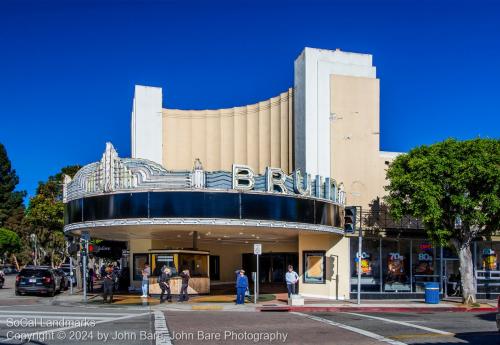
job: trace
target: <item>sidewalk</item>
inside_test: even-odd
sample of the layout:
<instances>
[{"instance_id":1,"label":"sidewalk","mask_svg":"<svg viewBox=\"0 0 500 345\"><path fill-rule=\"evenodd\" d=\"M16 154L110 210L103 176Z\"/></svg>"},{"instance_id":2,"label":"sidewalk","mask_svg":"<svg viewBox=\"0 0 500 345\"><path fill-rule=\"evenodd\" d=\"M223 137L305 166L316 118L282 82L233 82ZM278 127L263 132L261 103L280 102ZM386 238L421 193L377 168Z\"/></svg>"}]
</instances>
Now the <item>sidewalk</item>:
<instances>
[{"instance_id":1,"label":"sidewalk","mask_svg":"<svg viewBox=\"0 0 500 345\"><path fill-rule=\"evenodd\" d=\"M497 308L496 301L479 301L480 307L465 307L459 299L447 299L441 300L439 304L426 304L424 300L404 300L398 299L390 300L386 299L382 300L362 300L359 305L356 300L342 301L312 298L304 298L304 306L287 306L286 301L287 295L277 297L279 303L275 305L265 304L258 308L261 311L290 311L313 312L395 312L490 312L496 312Z\"/></svg>"},{"instance_id":2,"label":"sidewalk","mask_svg":"<svg viewBox=\"0 0 500 345\"><path fill-rule=\"evenodd\" d=\"M123 294L114 295L114 304L103 304L100 294L88 294L88 303L84 303L82 293L72 295L62 295L55 298L54 303L59 304L83 304L96 307L148 308L156 310L199 311L207 310L211 311L274 312L289 312L293 311L302 312L398 312L402 313L441 312L497 312L496 301L480 301L480 306L475 308L464 307L459 300L453 299L442 300L439 304L427 304L422 300L364 300L358 305L355 300L347 301L340 301L310 298L305 298L304 306L287 306L287 294L276 294L274 299L255 304L247 302L243 305L234 305L234 295L220 296L194 296L187 302L180 303L175 301L171 303L167 302L160 304L158 296L143 298L137 295Z\"/></svg>"}]
</instances>

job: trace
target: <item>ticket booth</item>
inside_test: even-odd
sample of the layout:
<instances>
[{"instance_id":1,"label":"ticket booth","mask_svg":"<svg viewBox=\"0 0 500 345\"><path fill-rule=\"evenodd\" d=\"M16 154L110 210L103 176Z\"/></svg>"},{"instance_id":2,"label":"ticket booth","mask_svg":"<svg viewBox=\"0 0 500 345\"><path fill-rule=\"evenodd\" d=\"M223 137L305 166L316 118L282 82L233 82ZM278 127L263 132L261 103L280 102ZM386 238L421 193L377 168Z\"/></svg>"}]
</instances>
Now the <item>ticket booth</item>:
<instances>
[{"instance_id":1,"label":"ticket booth","mask_svg":"<svg viewBox=\"0 0 500 345\"><path fill-rule=\"evenodd\" d=\"M209 259L209 252L196 250L150 250L149 253L134 253L134 260L133 275L135 280L141 279L141 271L145 263L149 263L151 268L150 284L149 289L150 294L160 294L161 290L158 283L158 278L161 273L161 268L164 266L170 267L172 273L172 277L170 281L171 291L172 294L179 294L181 286L181 278L178 274L185 269L189 269L191 277L189 283L188 294L208 294L210 290Z\"/></svg>"}]
</instances>

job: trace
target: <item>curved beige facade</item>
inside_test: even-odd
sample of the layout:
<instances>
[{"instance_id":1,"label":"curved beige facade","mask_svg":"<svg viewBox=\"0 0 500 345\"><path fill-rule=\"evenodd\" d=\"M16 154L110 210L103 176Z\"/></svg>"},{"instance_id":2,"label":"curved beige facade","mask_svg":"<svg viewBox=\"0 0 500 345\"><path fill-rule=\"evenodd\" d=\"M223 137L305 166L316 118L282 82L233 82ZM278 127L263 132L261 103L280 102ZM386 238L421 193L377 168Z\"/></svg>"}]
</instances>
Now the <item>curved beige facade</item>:
<instances>
[{"instance_id":1,"label":"curved beige facade","mask_svg":"<svg viewBox=\"0 0 500 345\"><path fill-rule=\"evenodd\" d=\"M173 170L192 170L194 159L199 158L205 170L212 171L223 170L230 171L233 163L244 164L248 165L260 173L264 172L266 166L277 167L288 173L292 171L292 140L293 110L293 88L277 96L255 104L231 108L212 110L190 110L162 109L163 141L163 166Z\"/></svg>"}]
</instances>

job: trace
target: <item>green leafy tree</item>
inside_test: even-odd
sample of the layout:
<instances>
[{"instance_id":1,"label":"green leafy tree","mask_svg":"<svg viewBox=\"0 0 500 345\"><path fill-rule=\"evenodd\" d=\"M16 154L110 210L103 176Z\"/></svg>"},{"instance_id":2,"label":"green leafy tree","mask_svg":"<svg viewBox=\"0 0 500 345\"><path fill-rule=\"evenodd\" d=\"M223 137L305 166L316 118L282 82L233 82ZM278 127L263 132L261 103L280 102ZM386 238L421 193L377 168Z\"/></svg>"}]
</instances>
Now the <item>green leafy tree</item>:
<instances>
[{"instance_id":1,"label":"green leafy tree","mask_svg":"<svg viewBox=\"0 0 500 345\"><path fill-rule=\"evenodd\" d=\"M478 139L463 141L448 139L443 142L427 146L422 146L412 149L409 153L398 156L390 165L386 175L390 183L386 188L388 195L385 199L394 218L400 219L407 214L422 220L429 238L440 245L451 245L456 249L459 259L464 303L476 302L476 291L471 250L472 241L479 237L489 237L500 228L500 141L493 139Z\"/></svg>"},{"instance_id":2,"label":"green leafy tree","mask_svg":"<svg viewBox=\"0 0 500 345\"><path fill-rule=\"evenodd\" d=\"M10 230L4 228L0 228L0 253L7 256L16 253L20 251L21 247L21 242L20 238L17 233Z\"/></svg>"},{"instance_id":3,"label":"green leafy tree","mask_svg":"<svg viewBox=\"0 0 500 345\"><path fill-rule=\"evenodd\" d=\"M53 266L65 259L66 245L63 231L64 221L64 207L62 199L63 193L62 183L64 173L72 178L81 167L76 165L62 168L60 172L54 176L50 176L46 182L39 182L35 196L30 199L26 214L26 221L30 227L30 231L36 235L38 245L43 254L49 259L51 265Z\"/></svg>"},{"instance_id":4,"label":"green leafy tree","mask_svg":"<svg viewBox=\"0 0 500 345\"><path fill-rule=\"evenodd\" d=\"M19 181L19 179L14 169L12 169L11 163L8 157L5 147L0 142L0 226L6 227L12 229L20 226L22 220L22 216L24 212L23 200L26 194L26 191L14 191Z\"/></svg>"},{"instance_id":5,"label":"green leafy tree","mask_svg":"<svg viewBox=\"0 0 500 345\"><path fill-rule=\"evenodd\" d=\"M24 207L23 200L26 194L26 191L16 191L15 189L19 182L19 179L15 171L12 167L11 163L4 146L0 142L0 227L11 230L18 234L21 234L23 229ZM18 264L16 255L20 250L20 249L16 251L12 250L9 253L12 257L15 264L18 269Z\"/></svg>"}]
</instances>

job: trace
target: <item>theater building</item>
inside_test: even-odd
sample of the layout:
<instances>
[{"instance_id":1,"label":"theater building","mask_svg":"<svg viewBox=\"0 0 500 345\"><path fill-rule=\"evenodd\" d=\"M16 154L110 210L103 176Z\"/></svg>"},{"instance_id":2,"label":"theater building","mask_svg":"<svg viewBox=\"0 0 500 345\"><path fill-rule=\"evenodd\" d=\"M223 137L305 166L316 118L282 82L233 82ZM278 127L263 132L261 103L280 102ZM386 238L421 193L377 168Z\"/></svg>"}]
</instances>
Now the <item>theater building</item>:
<instances>
[{"instance_id":1,"label":"theater building","mask_svg":"<svg viewBox=\"0 0 500 345\"><path fill-rule=\"evenodd\" d=\"M420 255L430 250L443 256L443 249L430 247L417 224L396 226L384 222L380 215L380 198L384 195L385 169L398 153L380 151L379 100L380 87L371 55L309 48L305 48L294 62L294 86L271 98L254 104L221 109L203 110L184 110L168 108L168 99L158 87L136 86L131 113L131 158L121 158L109 142L101 159L85 166L71 179L67 176L64 183L65 233L80 235L86 231L93 238L128 242L126 261L130 269L131 286L140 286L140 270L146 261L152 265L153 277L162 265L169 265L176 272L185 267L190 268L193 278L188 292L204 294L235 279L235 270L242 267L248 272L256 271L253 244L262 244L259 280L262 286L284 286L284 274L288 264L293 264L300 276L299 291L304 296L347 300L356 289L355 256L358 241L344 234L344 205L359 205L366 215L360 217L366 226L368 237L363 270L362 293L417 293L418 285L412 276L407 284L401 279L387 281L390 273L383 267L396 264L387 260L404 250L416 258L414 262L398 261L412 273ZM401 233L409 228L408 241L403 243ZM152 292L158 291L154 276L151 283ZM433 261L432 266L442 269L443 262Z\"/></svg>"}]
</instances>

